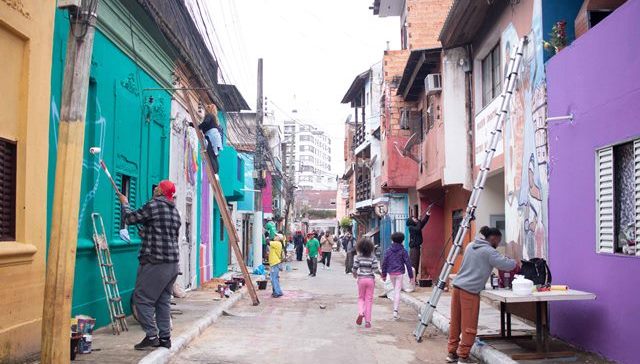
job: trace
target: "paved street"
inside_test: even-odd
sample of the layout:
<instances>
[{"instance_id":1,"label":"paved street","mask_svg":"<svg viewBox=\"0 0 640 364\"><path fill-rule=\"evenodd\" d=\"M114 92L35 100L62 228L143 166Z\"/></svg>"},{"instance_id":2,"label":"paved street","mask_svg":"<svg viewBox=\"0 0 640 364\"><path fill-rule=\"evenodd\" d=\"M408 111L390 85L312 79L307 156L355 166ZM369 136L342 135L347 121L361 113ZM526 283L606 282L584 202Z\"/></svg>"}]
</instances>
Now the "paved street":
<instances>
[{"instance_id":1,"label":"paved street","mask_svg":"<svg viewBox=\"0 0 640 364\"><path fill-rule=\"evenodd\" d=\"M317 278L308 278L305 262L293 262L293 271L283 274L282 283L286 295L280 299L270 298L270 285L267 291L261 291L261 306L253 307L247 298L233 308L228 316L224 316L174 359L173 363L254 363L259 362L282 363L347 363L356 360L369 363L442 363L446 352L446 338L431 329L423 342L418 345L411 334L417 319L412 310L405 305L400 308L401 319L393 322L391 304L389 299L375 298L372 328L357 327L354 323L357 311L357 297L355 281L351 275L345 275L342 263L337 261L329 272L319 267ZM334 257L342 261L342 256L334 253ZM376 297L382 292L376 289Z\"/></svg>"}]
</instances>

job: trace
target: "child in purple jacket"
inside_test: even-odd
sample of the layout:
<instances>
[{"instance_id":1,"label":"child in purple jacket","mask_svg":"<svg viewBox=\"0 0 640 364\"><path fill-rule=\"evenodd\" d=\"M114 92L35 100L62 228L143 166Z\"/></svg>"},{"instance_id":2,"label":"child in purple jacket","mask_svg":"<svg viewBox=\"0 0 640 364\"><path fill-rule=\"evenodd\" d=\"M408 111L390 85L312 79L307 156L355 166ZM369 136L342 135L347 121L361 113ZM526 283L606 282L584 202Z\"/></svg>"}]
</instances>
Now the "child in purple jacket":
<instances>
[{"instance_id":1,"label":"child in purple jacket","mask_svg":"<svg viewBox=\"0 0 640 364\"><path fill-rule=\"evenodd\" d=\"M389 249L385 253L382 265L382 278L385 282L388 273L394 288L393 305L393 316L395 320L399 318L398 312L403 276L406 269L410 279L413 279L414 274L411 265L407 251L404 248L403 244L405 236L400 232L396 232L391 235L391 239L393 243Z\"/></svg>"}]
</instances>

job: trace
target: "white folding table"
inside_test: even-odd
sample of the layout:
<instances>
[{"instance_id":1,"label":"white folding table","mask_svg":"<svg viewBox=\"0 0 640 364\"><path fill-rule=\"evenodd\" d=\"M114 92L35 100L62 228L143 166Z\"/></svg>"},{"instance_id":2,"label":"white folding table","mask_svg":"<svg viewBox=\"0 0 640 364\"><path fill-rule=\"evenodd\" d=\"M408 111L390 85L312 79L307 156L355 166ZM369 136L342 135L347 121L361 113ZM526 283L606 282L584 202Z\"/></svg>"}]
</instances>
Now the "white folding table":
<instances>
[{"instance_id":1,"label":"white folding table","mask_svg":"<svg viewBox=\"0 0 640 364\"><path fill-rule=\"evenodd\" d=\"M562 291L553 291L535 292L528 296L519 296L514 294L512 290L502 289L496 290L483 290L480 296L500 303L501 319L501 328L499 338L506 339L516 338L511 333L511 313L507 312L507 305L511 303L535 303L536 309L536 333L535 337L536 349L536 353L518 354L512 354L513 360L525 360L551 358L565 357L575 355L575 353L566 351L560 352L550 352L548 344L549 325L548 312L548 303L555 301L569 301L596 300L596 294L571 289Z\"/></svg>"}]
</instances>

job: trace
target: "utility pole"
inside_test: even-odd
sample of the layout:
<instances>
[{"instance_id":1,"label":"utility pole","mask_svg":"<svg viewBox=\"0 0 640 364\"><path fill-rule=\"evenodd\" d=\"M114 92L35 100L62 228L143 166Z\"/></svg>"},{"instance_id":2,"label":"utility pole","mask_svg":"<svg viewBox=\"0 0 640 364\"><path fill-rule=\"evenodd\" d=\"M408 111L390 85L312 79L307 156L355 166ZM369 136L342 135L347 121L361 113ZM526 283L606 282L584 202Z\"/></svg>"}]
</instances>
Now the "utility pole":
<instances>
[{"instance_id":1,"label":"utility pole","mask_svg":"<svg viewBox=\"0 0 640 364\"><path fill-rule=\"evenodd\" d=\"M54 194L51 231L46 274L41 345L41 363L59 363L68 362L70 357L70 323L72 292L73 288L78 230L78 222L80 191L82 172L86 108L96 15L97 0L91 1L59 1L59 7L68 9L70 20L70 31L68 36L62 92Z\"/></svg>"},{"instance_id":2,"label":"utility pole","mask_svg":"<svg viewBox=\"0 0 640 364\"><path fill-rule=\"evenodd\" d=\"M256 148L254 156L254 170L256 174L255 182L255 188L258 192L254 192L254 205L255 209L254 214L254 247L253 258L254 268L262 264L263 256L262 248L263 224L262 189L264 186L263 169L264 165L264 139L262 127L264 118L263 80L263 58L258 58L257 85L256 125Z\"/></svg>"}]
</instances>

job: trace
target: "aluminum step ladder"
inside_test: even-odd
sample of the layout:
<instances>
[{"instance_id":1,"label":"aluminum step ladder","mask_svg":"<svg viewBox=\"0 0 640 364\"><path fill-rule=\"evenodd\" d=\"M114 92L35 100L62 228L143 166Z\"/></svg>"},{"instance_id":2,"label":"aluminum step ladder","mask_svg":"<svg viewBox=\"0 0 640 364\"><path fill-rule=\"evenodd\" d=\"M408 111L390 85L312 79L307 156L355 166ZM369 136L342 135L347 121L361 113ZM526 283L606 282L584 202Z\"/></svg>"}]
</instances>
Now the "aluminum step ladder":
<instances>
[{"instance_id":1,"label":"aluminum step ladder","mask_svg":"<svg viewBox=\"0 0 640 364\"><path fill-rule=\"evenodd\" d=\"M423 307L421 311L420 320L414 332L417 341L420 342L429 323L430 323L438 302L445 288L447 279L458 255L462 247L463 239L469 230L471 221L475 218L475 213L480 196L485 184L497 146L501 139L502 131L508 112L511 99L515 86L519 68L523 55L524 45L526 41L526 37L521 39L516 50L512 55L509 62L507 79L504 86L501 96L501 106L496 114L496 119L489 144L485 151L485 157L478 174L468 204L465 215L458 230L447 258L440 274L438 282L428 301Z\"/></svg>"},{"instance_id":2,"label":"aluminum step ladder","mask_svg":"<svg viewBox=\"0 0 640 364\"><path fill-rule=\"evenodd\" d=\"M113 334L118 335L123 331L128 331L128 326L126 320L126 316L123 309L122 300L119 291L105 231L103 220L99 213L92 213L91 215L93 226L93 238L98 260L98 264L107 301Z\"/></svg>"}]
</instances>

